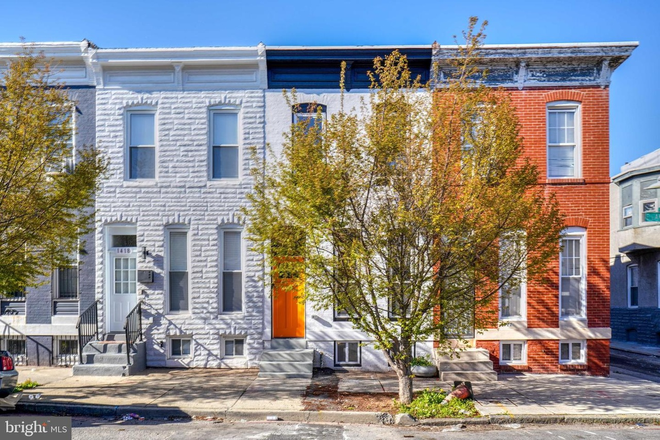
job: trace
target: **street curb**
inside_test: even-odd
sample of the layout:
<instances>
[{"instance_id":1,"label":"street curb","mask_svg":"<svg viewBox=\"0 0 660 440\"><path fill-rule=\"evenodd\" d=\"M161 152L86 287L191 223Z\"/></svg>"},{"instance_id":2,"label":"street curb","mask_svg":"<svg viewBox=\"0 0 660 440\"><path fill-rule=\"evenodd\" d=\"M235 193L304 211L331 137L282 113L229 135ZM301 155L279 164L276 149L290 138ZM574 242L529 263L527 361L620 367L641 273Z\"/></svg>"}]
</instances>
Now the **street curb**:
<instances>
[{"instance_id":1,"label":"street curb","mask_svg":"<svg viewBox=\"0 0 660 440\"><path fill-rule=\"evenodd\" d=\"M190 408L127 406L95 405L83 404L19 402L16 406L16 410L26 412L65 415L121 418L124 414L134 413L147 419L205 418L223 419L227 421L266 421L269 416L281 421L320 423L385 424L392 424L394 418L387 413L369 412L319 411L271 410L222 410ZM495 415L463 419L451 418L425 419L415 423L419 426L484 425L528 424L609 424L660 423L660 415L648 414L602 415L535 415Z\"/></svg>"}]
</instances>

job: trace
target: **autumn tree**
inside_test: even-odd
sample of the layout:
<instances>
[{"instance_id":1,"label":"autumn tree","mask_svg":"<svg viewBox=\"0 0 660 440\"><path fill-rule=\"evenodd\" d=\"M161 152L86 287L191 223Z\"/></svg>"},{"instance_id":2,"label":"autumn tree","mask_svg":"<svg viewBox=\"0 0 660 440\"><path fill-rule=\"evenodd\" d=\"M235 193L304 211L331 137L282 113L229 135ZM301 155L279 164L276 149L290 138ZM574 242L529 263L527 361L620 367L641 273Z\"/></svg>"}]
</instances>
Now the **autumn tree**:
<instances>
[{"instance_id":1,"label":"autumn tree","mask_svg":"<svg viewBox=\"0 0 660 440\"><path fill-rule=\"evenodd\" d=\"M497 297L526 279L537 279L552 258L556 258L563 221L555 200L538 185L539 172L524 155L518 120L507 92L485 87L477 56L484 37L483 28L475 31L476 19L472 19L465 44L452 64L452 74L431 86L411 77L406 58L398 52L374 60L371 91L360 112L340 110L321 125L320 109L314 124L306 120L290 127L280 157L271 154L253 169L256 185L246 212L249 234L255 248L265 255L266 266L305 278L305 299L326 308L335 307L347 312L354 327L370 336L398 375L400 402L409 403L412 398L411 357L414 342L433 338L445 352L453 340L463 338L469 331L487 328L497 321ZM288 97L295 107L295 92Z\"/></svg>"},{"instance_id":2,"label":"autumn tree","mask_svg":"<svg viewBox=\"0 0 660 440\"><path fill-rule=\"evenodd\" d=\"M72 151L72 113L76 103L71 102L63 85L52 80L52 71L48 61L42 56L33 54L28 48L9 63L8 68L0 79L0 293L16 292L39 282L40 276L48 274L53 268L69 264L79 250L79 239L92 226L94 195L105 166L98 150L90 146Z\"/></svg>"}]
</instances>

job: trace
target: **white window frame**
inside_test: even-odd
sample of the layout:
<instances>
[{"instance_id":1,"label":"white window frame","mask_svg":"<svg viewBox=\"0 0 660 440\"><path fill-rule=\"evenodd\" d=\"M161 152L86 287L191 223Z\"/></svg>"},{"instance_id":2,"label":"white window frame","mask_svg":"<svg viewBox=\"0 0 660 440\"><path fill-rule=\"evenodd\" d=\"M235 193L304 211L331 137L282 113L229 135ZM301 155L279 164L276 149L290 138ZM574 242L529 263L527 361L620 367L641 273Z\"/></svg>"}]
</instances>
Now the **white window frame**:
<instances>
[{"instance_id":1,"label":"white window frame","mask_svg":"<svg viewBox=\"0 0 660 440\"><path fill-rule=\"evenodd\" d=\"M193 358L194 352L194 338L190 335L169 335L167 338L167 355L168 359L189 359ZM179 340L183 341L185 340L189 341L190 345L190 354L173 355L172 344L174 340Z\"/></svg>"},{"instance_id":2,"label":"white window frame","mask_svg":"<svg viewBox=\"0 0 660 440\"><path fill-rule=\"evenodd\" d=\"M638 264L629 264L626 268L626 282L627 304L627 308L635 309L639 308L639 284L640 278L639 273L640 269ZM631 273L633 268L636 268L637 272L637 288L637 305L632 305L632 301L631 288L633 287L631 284Z\"/></svg>"},{"instance_id":3,"label":"white window frame","mask_svg":"<svg viewBox=\"0 0 660 440\"><path fill-rule=\"evenodd\" d=\"M126 109L124 116L125 135L124 162L124 180L128 181L143 182L143 181L152 182L158 179L158 126L158 117L157 110L152 107L134 107ZM154 143L153 147L154 151L154 178L133 178L130 176L131 168L131 158L130 151L132 146L130 141L131 133L131 114L152 114L154 117ZM137 146L135 147L149 148L151 146Z\"/></svg>"},{"instance_id":4,"label":"white window frame","mask_svg":"<svg viewBox=\"0 0 660 440\"><path fill-rule=\"evenodd\" d=\"M577 315L562 315L562 298L561 291L562 293L561 253L561 249L559 253L559 314L560 320L568 320L575 319L582 320L586 319L588 306L586 293L587 289L587 233L586 229L579 227L570 227L565 229L560 242L560 247L564 238L580 238L580 248L581 256L580 260L581 266L581 273L580 296L582 306L581 313Z\"/></svg>"},{"instance_id":5,"label":"white window frame","mask_svg":"<svg viewBox=\"0 0 660 440\"><path fill-rule=\"evenodd\" d=\"M587 363L586 340L559 340L559 354L558 352L559 360L559 364L564 365L584 365ZM572 345L578 343L581 345L580 352L581 358L577 360L572 358ZM562 360L561 355L561 344L569 344L569 360Z\"/></svg>"},{"instance_id":6,"label":"white window frame","mask_svg":"<svg viewBox=\"0 0 660 440\"><path fill-rule=\"evenodd\" d=\"M500 365L523 365L527 364L527 352L526 341L518 340L514 341L510 341L500 341L500 352L499 361ZM513 360L513 345L518 344L522 345L521 352L521 360ZM511 345L511 351L510 351L512 359L508 360L503 359L503 345Z\"/></svg>"},{"instance_id":7,"label":"white window frame","mask_svg":"<svg viewBox=\"0 0 660 440\"><path fill-rule=\"evenodd\" d=\"M655 199L648 199L640 200L639 203L639 208L640 224L656 225L658 223L656 222L649 222L645 220L645 212L658 212L658 200L657 198ZM644 211L643 206L646 203L650 203L648 202L653 202L655 205L655 210L653 211Z\"/></svg>"},{"instance_id":8,"label":"white window frame","mask_svg":"<svg viewBox=\"0 0 660 440\"><path fill-rule=\"evenodd\" d=\"M215 106L209 108L208 119L208 143L209 147L208 154L208 176L209 180L220 182L239 182L242 177L242 160L243 154L242 141L243 137L242 132L242 114L239 107L235 106ZM214 145L214 114L237 114L237 144ZM214 147L229 147L237 149L237 177L214 177Z\"/></svg>"},{"instance_id":9,"label":"white window frame","mask_svg":"<svg viewBox=\"0 0 660 440\"><path fill-rule=\"evenodd\" d=\"M222 358L238 358L238 359L247 357L247 340L248 338L244 335L238 335L234 336L232 335L230 336L224 336L221 338L222 348ZM226 341L234 341L234 352L235 350L235 340L243 340L243 354L241 355L231 354L227 353L226 346Z\"/></svg>"},{"instance_id":10,"label":"white window frame","mask_svg":"<svg viewBox=\"0 0 660 440\"><path fill-rule=\"evenodd\" d=\"M243 232L243 228L237 225L233 225L220 228L219 241L219 283L218 287L219 295L219 308L220 314L243 314L245 311L245 266L246 246ZM241 273L241 310L235 311L224 311L224 272ZM225 271L224 266L224 254L225 232L240 232L241 271Z\"/></svg>"},{"instance_id":11,"label":"white window frame","mask_svg":"<svg viewBox=\"0 0 660 440\"><path fill-rule=\"evenodd\" d=\"M318 114L316 111L312 113L306 111L310 105L314 105L321 108L322 119L321 124L321 128L322 130L326 127L328 106L324 104L316 102L305 102L296 104L302 111L295 111L295 105L292 111L292 121L294 125L301 121L298 119L301 117L317 119Z\"/></svg>"},{"instance_id":12,"label":"white window frame","mask_svg":"<svg viewBox=\"0 0 660 440\"><path fill-rule=\"evenodd\" d=\"M503 289L507 286L503 279L498 294L498 317L500 322L527 321L527 279L526 269L523 262L522 268L521 266L519 275L511 278L520 278L519 286L521 291L520 296L520 300L521 316L503 316L503 300L504 298ZM501 246L506 246L507 241L504 237L500 242L501 247L500 253L500 257L503 258L503 253L507 251ZM502 278L506 277L506 273L501 273ZM520 251L525 252L525 249L518 250Z\"/></svg>"},{"instance_id":13,"label":"white window frame","mask_svg":"<svg viewBox=\"0 0 660 440\"><path fill-rule=\"evenodd\" d=\"M546 173L548 179L573 179L582 177L582 156L581 103L573 101L557 101L546 104ZM574 143L556 144L550 144L550 131L549 127L550 113L558 111L572 111L574 112ZM555 147L563 147L574 146L574 176L554 176L550 175L550 148Z\"/></svg>"},{"instance_id":14,"label":"white window frame","mask_svg":"<svg viewBox=\"0 0 660 440\"><path fill-rule=\"evenodd\" d=\"M165 250L165 284L164 289L166 293L166 309L168 314L190 314L191 308L191 276L191 245L190 228L186 225L170 225L166 227L165 239L166 237ZM170 273L171 244L170 237L172 232L186 232L187 258L186 264L188 277L187 278L188 289L187 308L186 310L171 310Z\"/></svg>"},{"instance_id":15,"label":"white window frame","mask_svg":"<svg viewBox=\"0 0 660 440\"><path fill-rule=\"evenodd\" d=\"M338 340L334 340L334 366L342 366L357 367L361 366L362 356L362 349L361 342L352 340L348 341ZM357 355L358 357L357 362L352 362L348 361L348 352L349 344L357 344ZM338 357L339 343L346 344L346 362L339 362Z\"/></svg>"}]
</instances>

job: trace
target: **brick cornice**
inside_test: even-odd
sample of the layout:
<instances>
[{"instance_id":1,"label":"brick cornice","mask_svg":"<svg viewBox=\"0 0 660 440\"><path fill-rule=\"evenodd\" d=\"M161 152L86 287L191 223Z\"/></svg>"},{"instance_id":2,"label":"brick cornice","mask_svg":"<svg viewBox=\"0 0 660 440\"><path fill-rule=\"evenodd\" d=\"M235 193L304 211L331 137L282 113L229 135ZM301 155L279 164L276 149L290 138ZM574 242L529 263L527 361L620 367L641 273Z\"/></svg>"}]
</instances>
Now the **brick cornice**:
<instances>
[{"instance_id":1,"label":"brick cornice","mask_svg":"<svg viewBox=\"0 0 660 440\"><path fill-rule=\"evenodd\" d=\"M567 217L565 220L565 226L568 227L577 227L588 228L590 221L589 219L582 217Z\"/></svg>"}]
</instances>

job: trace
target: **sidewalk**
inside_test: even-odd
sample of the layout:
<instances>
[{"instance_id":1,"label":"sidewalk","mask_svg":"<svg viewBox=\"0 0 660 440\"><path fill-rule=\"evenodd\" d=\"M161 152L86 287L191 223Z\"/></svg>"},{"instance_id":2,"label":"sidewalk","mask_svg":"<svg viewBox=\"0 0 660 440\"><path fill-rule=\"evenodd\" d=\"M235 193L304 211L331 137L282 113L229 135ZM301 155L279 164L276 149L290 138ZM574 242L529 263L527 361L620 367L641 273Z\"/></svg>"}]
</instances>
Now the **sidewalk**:
<instances>
[{"instance_id":1,"label":"sidewalk","mask_svg":"<svg viewBox=\"0 0 660 440\"><path fill-rule=\"evenodd\" d=\"M19 367L19 382L30 378L44 385L32 390L27 390L17 408L24 411L119 417L126 413L135 413L145 417L217 417L232 420L265 420L267 416L277 416L280 420L367 423L383 422L382 414L351 411L303 411L303 395L311 380L295 379L276 381L269 379L257 379L257 370L149 369L142 374L128 377L99 377L71 376L71 369ZM477 410L489 418L471 419L473 423L488 423L488 419L526 422L567 419L601 421L639 421L660 420L660 383L618 374L608 378L560 375L500 375L499 382L473 383ZM337 373L340 392L392 393L398 390L396 377L391 373ZM436 379L415 379L415 389L430 387L450 389L452 385ZM29 400L29 394L42 394L40 399Z\"/></svg>"}]
</instances>

